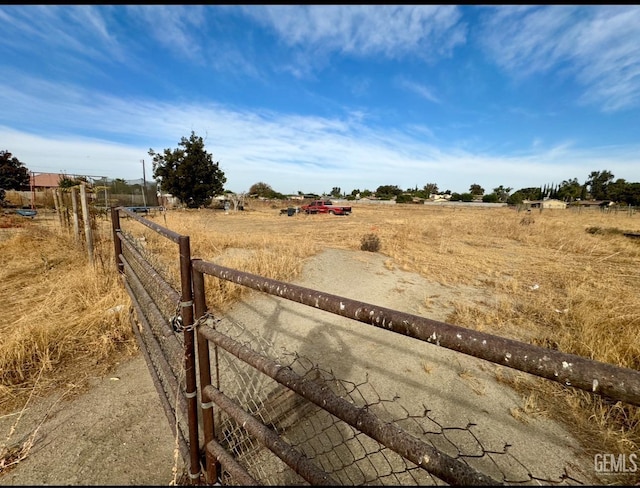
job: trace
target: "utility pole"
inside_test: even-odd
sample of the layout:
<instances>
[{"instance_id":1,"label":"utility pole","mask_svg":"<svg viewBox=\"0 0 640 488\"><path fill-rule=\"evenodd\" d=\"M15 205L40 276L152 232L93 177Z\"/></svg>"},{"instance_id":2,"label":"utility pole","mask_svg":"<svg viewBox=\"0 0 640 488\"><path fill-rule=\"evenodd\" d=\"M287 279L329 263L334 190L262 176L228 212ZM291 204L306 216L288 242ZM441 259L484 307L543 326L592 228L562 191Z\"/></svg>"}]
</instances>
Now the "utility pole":
<instances>
[{"instance_id":1,"label":"utility pole","mask_svg":"<svg viewBox=\"0 0 640 488\"><path fill-rule=\"evenodd\" d=\"M144 160L141 160L143 169L143 192L142 190L143 197L143 201L145 209L146 209L147 205L146 200L146 184L145 167Z\"/></svg>"}]
</instances>

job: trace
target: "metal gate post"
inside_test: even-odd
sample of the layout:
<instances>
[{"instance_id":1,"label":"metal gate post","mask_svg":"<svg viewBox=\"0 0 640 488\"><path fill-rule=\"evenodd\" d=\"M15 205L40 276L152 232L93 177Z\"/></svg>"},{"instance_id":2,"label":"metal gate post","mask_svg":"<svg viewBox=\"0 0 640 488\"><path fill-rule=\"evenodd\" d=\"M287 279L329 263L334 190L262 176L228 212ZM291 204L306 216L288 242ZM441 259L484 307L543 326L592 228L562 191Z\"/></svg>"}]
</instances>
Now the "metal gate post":
<instances>
[{"instance_id":1,"label":"metal gate post","mask_svg":"<svg viewBox=\"0 0 640 488\"><path fill-rule=\"evenodd\" d=\"M199 333L200 328L196 329L198 361L198 370L200 382L200 405L203 422L205 453L205 475L207 483L212 484L216 483L218 479L219 468L219 464L216 458L209 454L206 446L214 439L215 433L214 429L213 406L213 402L207 401L202 393L205 387L211 385L211 372L210 363L209 344L208 340ZM205 292L204 276L202 272L195 270L192 265L192 272L194 299L194 307L196 320L204 316L207 311Z\"/></svg>"},{"instance_id":2,"label":"metal gate post","mask_svg":"<svg viewBox=\"0 0 640 488\"><path fill-rule=\"evenodd\" d=\"M188 415L190 460L189 476L192 481L200 479L200 463L199 448L197 392L194 347L193 315L192 274L190 246L190 240L188 236L179 236L181 287L181 313L184 329L185 367L186 391Z\"/></svg>"},{"instance_id":3,"label":"metal gate post","mask_svg":"<svg viewBox=\"0 0 640 488\"><path fill-rule=\"evenodd\" d=\"M122 254L122 243L120 239L120 232L121 232L119 212L117 207L111 207L111 217L113 237L115 256L115 260L119 274L124 274L124 265L120 259L120 255Z\"/></svg>"}]
</instances>

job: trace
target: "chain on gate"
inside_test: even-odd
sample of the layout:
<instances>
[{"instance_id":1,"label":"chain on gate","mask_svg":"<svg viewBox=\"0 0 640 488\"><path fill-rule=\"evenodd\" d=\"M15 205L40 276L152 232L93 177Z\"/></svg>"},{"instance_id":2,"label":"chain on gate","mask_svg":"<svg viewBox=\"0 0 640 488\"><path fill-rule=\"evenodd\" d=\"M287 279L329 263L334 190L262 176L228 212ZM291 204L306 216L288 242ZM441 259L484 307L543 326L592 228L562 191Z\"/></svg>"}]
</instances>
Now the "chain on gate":
<instances>
[{"instance_id":1,"label":"chain on gate","mask_svg":"<svg viewBox=\"0 0 640 488\"><path fill-rule=\"evenodd\" d=\"M174 314L170 320L173 331L177 333L181 333L195 330L199 325L207 325L213 328L221 319L214 317L208 310L203 315L196 320L189 326L184 326L183 318L179 310L183 307L187 307L191 306L193 302L191 301L186 302L180 301L177 305Z\"/></svg>"}]
</instances>

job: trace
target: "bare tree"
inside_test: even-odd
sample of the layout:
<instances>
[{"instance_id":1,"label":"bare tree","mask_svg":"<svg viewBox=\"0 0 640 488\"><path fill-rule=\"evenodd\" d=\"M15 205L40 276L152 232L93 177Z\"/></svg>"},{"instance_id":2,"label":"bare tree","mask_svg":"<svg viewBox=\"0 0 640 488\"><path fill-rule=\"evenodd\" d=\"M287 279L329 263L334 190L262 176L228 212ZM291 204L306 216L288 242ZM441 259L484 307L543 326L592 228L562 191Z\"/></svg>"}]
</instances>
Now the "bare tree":
<instances>
[{"instance_id":1,"label":"bare tree","mask_svg":"<svg viewBox=\"0 0 640 488\"><path fill-rule=\"evenodd\" d=\"M227 198L233 205L233 210L237 212L240 206L244 208L246 193L243 192L238 194L234 193L231 193L227 194Z\"/></svg>"}]
</instances>

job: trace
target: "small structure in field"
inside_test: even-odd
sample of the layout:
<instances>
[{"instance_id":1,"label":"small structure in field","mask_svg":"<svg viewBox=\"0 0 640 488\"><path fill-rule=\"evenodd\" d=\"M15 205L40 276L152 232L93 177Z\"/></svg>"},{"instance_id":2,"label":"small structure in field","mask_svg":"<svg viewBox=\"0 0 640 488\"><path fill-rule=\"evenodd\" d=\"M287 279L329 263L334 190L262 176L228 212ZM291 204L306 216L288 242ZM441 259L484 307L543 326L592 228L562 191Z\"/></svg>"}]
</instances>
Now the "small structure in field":
<instances>
[{"instance_id":1,"label":"small structure in field","mask_svg":"<svg viewBox=\"0 0 640 488\"><path fill-rule=\"evenodd\" d=\"M528 201L526 200L522 202L526 207L532 209L536 208L541 209L567 209L567 203L556 199L546 199L544 200L534 200Z\"/></svg>"}]
</instances>

